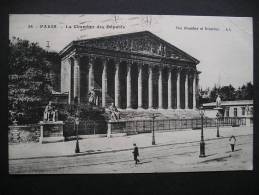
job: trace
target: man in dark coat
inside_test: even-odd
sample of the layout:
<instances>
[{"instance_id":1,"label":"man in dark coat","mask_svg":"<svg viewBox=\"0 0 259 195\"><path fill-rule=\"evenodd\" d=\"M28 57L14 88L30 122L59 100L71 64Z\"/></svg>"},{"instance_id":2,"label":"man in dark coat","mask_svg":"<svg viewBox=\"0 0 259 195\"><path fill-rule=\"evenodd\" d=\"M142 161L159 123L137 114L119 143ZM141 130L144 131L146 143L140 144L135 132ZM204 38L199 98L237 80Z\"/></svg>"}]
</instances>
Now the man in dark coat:
<instances>
[{"instance_id":1,"label":"man in dark coat","mask_svg":"<svg viewBox=\"0 0 259 195\"><path fill-rule=\"evenodd\" d=\"M138 148L134 142L133 147L134 145L134 149L132 153L133 153L134 157L135 164L138 164L136 163L140 162L138 158L139 155Z\"/></svg>"}]
</instances>

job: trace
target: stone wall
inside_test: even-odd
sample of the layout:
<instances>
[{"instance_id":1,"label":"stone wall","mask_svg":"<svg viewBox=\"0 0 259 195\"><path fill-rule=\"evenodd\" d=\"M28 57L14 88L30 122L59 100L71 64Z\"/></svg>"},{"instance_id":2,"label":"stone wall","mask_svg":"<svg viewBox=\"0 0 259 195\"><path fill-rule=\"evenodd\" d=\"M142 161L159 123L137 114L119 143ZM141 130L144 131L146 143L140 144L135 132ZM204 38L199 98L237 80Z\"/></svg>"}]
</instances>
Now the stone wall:
<instances>
[{"instance_id":1,"label":"stone wall","mask_svg":"<svg viewBox=\"0 0 259 195\"><path fill-rule=\"evenodd\" d=\"M35 142L39 142L40 132L40 127L37 123L36 125L29 125L19 126L21 125L13 126L9 126L8 133L8 139L9 143L22 143Z\"/></svg>"},{"instance_id":2,"label":"stone wall","mask_svg":"<svg viewBox=\"0 0 259 195\"><path fill-rule=\"evenodd\" d=\"M78 126L78 134L81 135L87 135L102 134L106 134L107 132L107 124L105 120L93 121L95 120L91 120L87 121L80 121L79 125ZM76 127L74 123L72 122L65 122L63 128L63 134L66 141L69 137L77 135L76 134Z\"/></svg>"}]
</instances>

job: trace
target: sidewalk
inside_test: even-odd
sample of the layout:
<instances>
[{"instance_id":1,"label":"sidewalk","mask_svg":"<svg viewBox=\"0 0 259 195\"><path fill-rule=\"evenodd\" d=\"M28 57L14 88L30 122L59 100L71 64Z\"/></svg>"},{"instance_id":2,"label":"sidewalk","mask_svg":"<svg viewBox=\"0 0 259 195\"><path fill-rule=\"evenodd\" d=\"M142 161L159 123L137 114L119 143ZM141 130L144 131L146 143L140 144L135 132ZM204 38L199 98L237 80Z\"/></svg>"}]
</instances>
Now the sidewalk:
<instances>
[{"instance_id":1,"label":"sidewalk","mask_svg":"<svg viewBox=\"0 0 259 195\"><path fill-rule=\"evenodd\" d=\"M97 138L93 138L83 139L79 140L80 150L81 153L75 154L75 141L51 143L44 144L34 143L23 144L9 145L9 159L35 158L52 157L73 156L109 152L113 152L132 149L133 143L137 144L139 148L152 147L156 147L164 145L175 144L181 144L191 142L199 142L200 140L201 130L195 130L188 129L184 130L181 130L169 132L156 132L155 137L156 145L152 146L152 134L150 133L118 137L107 138L105 137ZM242 126L240 127L224 127L220 128L220 138L224 138L229 137L232 135L239 136L253 134L253 127ZM209 139L220 139L216 137L216 128L204 128L204 135L205 141Z\"/></svg>"}]
</instances>

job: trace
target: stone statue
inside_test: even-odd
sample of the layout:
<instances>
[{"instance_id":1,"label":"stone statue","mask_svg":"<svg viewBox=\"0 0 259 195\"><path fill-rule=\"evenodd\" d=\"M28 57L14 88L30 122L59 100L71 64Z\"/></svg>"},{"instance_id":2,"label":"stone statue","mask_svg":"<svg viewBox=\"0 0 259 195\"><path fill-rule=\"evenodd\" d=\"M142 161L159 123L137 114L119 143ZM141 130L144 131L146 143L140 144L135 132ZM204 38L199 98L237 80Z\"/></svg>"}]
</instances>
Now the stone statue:
<instances>
[{"instance_id":1,"label":"stone statue","mask_svg":"<svg viewBox=\"0 0 259 195\"><path fill-rule=\"evenodd\" d=\"M50 100L48 104L45 108L44 113L44 121L49 121L50 116L52 109L52 105L50 104L52 104Z\"/></svg>"},{"instance_id":2,"label":"stone statue","mask_svg":"<svg viewBox=\"0 0 259 195\"><path fill-rule=\"evenodd\" d=\"M53 121L53 122L57 121L58 115L58 110L56 109L52 106L52 102L50 100L48 104L45 108L44 113L44 121Z\"/></svg>"},{"instance_id":3,"label":"stone statue","mask_svg":"<svg viewBox=\"0 0 259 195\"><path fill-rule=\"evenodd\" d=\"M97 106L99 105L99 98L94 88L93 88L89 91L88 96L89 94L89 101L88 99L89 103L93 104Z\"/></svg>"},{"instance_id":4,"label":"stone statue","mask_svg":"<svg viewBox=\"0 0 259 195\"><path fill-rule=\"evenodd\" d=\"M221 107L221 99L219 95L218 95L216 99L216 107Z\"/></svg>"},{"instance_id":5,"label":"stone statue","mask_svg":"<svg viewBox=\"0 0 259 195\"><path fill-rule=\"evenodd\" d=\"M109 108L109 110L111 114L111 118L112 120L116 120L120 119L120 113L117 108L114 104L113 102L112 104Z\"/></svg>"},{"instance_id":6,"label":"stone statue","mask_svg":"<svg viewBox=\"0 0 259 195\"><path fill-rule=\"evenodd\" d=\"M58 110L57 109L53 109L52 114L52 120L53 122L58 121Z\"/></svg>"}]
</instances>

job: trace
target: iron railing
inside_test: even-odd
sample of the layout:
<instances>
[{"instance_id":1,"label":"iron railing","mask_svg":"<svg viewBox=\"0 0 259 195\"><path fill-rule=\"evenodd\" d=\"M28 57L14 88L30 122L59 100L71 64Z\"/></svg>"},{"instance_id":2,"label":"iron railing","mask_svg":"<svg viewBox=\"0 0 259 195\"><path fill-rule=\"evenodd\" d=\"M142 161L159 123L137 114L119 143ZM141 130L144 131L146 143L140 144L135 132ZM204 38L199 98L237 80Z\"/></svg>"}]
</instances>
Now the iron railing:
<instances>
[{"instance_id":1,"label":"iron railing","mask_svg":"<svg viewBox=\"0 0 259 195\"><path fill-rule=\"evenodd\" d=\"M123 121L115 121L109 122L111 126L111 133L125 133L129 134L134 133L149 133L152 131L153 127L153 122L155 131L173 131L181 129L200 129L201 127L201 120L200 118L196 118L194 119L166 119L160 120L160 119L152 121L153 120L145 120ZM229 117L227 118L222 118L218 119L219 125L220 126L235 126L246 125L246 119L244 116L243 118L239 117L235 117L231 118ZM204 122L203 126L206 127L216 127L217 125L217 119L215 118L204 118L203 122Z\"/></svg>"},{"instance_id":2,"label":"iron railing","mask_svg":"<svg viewBox=\"0 0 259 195\"><path fill-rule=\"evenodd\" d=\"M81 120L80 122L79 120L78 130L78 134L81 135L85 135L102 134L106 134L107 132L107 122L103 120L99 120L95 121L91 120ZM75 126L75 122L71 121L72 122L65 122L63 127L64 135L65 137L74 136L76 135Z\"/></svg>"},{"instance_id":3,"label":"iron railing","mask_svg":"<svg viewBox=\"0 0 259 195\"><path fill-rule=\"evenodd\" d=\"M117 121L106 121L102 120L98 121L88 120L84 120L80 121L78 127L78 131L79 135L105 134L107 133L108 123L111 129L111 133L125 133L129 134L142 133L150 133L153 128L154 123L154 131L174 131L182 129L201 129L201 118L195 118L193 119L157 119L153 121L152 119L148 120L139 120ZM226 118L219 118L219 126L235 126L246 125L246 117L230 117ZM75 124L72 120L72 122L65 122L64 127L64 136L66 137L75 135ZM203 127L217 127L217 118L204 118L203 123L204 121Z\"/></svg>"}]
</instances>

